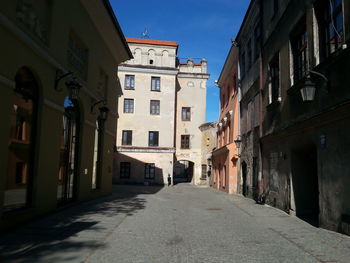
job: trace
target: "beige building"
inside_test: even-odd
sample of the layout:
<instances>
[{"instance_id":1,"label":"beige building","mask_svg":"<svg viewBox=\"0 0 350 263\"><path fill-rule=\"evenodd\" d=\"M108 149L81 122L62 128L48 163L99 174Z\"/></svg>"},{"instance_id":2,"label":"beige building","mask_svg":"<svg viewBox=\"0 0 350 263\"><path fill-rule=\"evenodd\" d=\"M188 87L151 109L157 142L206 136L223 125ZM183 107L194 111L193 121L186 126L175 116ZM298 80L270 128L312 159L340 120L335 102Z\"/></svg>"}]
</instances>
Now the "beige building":
<instances>
[{"instance_id":1,"label":"beige building","mask_svg":"<svg viewBox=\"0 0 350 263\"><path fill-rule=\"evenodd\" d=\"M177 100L176 133L176 158L174 174L175 181L179 179L190 181L195 184L201 184L202 164L202 134L199 128L199 126L205 122L206 116L206 83L209 76L207 73L207 61L203 58L199 63L195 63L192 59L188 59L187 61L179 64Z\"/></svg>"},{"instance_id":2,"label":"beige building","mask_svg":"<svg viewBox=\"0 0 350 263\"><path fill-rule=\"evenodd\" d=\"M132 56L108 0L92 1L44 1L22 0L21 1L0 1L0 35L2 47L0 51L0 88L1 92L0 101L1 122L0 139L0 230L9 228L55 209L67 203L95 198L111 193L112 171L112 146L115 140L116 124L113 117L117 111L116 66L123 61L130 59ZM105 117L109 109L109 118Z\"/></svg>"},{"instance_id":3,"label":"beige building","mask_svg":"<svg viewBox=\"0 0 350 263\"><path fill-rule=\"evenodd\" d=\"M210 122L202 124L199 128L202 133L202 169L201 174L200 181L202 185L211 185L212 177L212 163L213 165L212 159L212 155L213 149L214 151L217 146L217 134L218 130L217 126L218 122Z\"/></svg>"},{"instance_id":4,"label":"beige building","mask_svg":"<svg viewBox=\"0 0 350 263\"><path fill-rule=\"evenodd\" d=\"M198 126L205 121L206 81L208 77L205 59L199 63L195 63L191 60L185 63L178 63L177 55L178 45L175 41L161 41L157 40L128 38L127 41L133 54L134 58L119 66L118 74L123 91L119 99L119 106L118 111L119 115L114 168L114 183L130 183L163 184L168 182L168 178L177 175L182 180L190 180L197 184L196 179L192 180L193 175L199 178L201 171L201 134ZM192 98L197 98L196 102Z\"/></svg>"}]
</instances>

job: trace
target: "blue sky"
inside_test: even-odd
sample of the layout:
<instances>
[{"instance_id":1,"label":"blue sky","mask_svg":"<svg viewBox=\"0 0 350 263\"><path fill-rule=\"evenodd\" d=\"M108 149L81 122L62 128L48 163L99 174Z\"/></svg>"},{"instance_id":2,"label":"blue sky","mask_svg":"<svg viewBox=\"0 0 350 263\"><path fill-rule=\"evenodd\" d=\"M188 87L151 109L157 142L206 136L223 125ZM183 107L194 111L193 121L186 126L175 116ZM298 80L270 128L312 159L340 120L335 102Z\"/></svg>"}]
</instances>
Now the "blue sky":
<instances>
[{"instance_id":1,"label":"blue sky","mask_svg":"<svg viewBox=\"0 0 350 263\"><path fill-rule=\"evenodd\" d=\"M250 0L179 0L175 1L147 0L110 0L121 27L126 37L140 38L145 28L147 27L150 39L177 41L179 44L178 57L183 58L206 58L208 61L208 71L211 75L207 84L207 121L213 121L217 120L219 111L219 90L213 83L219 76L231 44L231 38L235 38L243 19Z\"/></svg>"}]
</instances>

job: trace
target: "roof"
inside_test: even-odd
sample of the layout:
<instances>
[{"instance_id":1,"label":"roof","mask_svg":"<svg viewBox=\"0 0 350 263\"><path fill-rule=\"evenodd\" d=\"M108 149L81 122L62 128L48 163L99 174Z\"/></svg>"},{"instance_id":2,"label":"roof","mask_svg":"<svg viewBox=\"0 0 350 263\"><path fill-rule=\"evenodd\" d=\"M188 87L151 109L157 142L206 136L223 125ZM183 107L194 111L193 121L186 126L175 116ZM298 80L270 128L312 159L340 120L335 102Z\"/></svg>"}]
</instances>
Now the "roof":
<instances>
[{"instance_id":1,"label":"roof","mask_svg":"<svg viewBox=\"0 0 350 263\"><path fill-rule=\"evenodd\" d=\"M126 41L129 43L146 44L154 45L158 45L169 46L178 47L179 45L176 41L172 41L158 40L146 39L130 38L126 38Z\"/></svg>"}]
</instances>

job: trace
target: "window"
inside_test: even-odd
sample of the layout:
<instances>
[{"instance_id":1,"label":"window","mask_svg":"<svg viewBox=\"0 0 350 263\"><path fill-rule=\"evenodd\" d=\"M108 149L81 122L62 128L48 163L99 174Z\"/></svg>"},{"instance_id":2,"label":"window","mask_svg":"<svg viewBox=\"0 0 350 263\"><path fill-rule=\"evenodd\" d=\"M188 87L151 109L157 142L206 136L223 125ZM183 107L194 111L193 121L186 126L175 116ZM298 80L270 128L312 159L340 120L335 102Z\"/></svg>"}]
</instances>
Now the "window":
<instances>
[{"instance_id":1,"label":"window","mask_svg":"<svg viewBox=\"0 0 350 263\"><path fill-rule=\"evenodd\" d=\"M89 52L87 48L85 46L80 40L74 33L70 33L69 37L68 50L68 61L70 65L74 68L83 79L86 79L87 77L88 62Z\"/></svg>"},{"instance_id":2,"label":"window","mask_svg":"<svg viewBox=\"0 0 350 263\"><path fill-rule=\"evenodd\" d=\"M159 132L157 131L150 131L149 134L149 146L158 146L159 144Z\"/></svg>"},{"instance_id":3,"label":"window","mask_svg":"<svg viewBox=\"0 0 350 263\"><path fill-rule=\"evenodd\" d=\"M260 24L259 24L255 27L254 34L254 59L256 60L258 57L260 52L261 38L261 31Z\"/></svg>"},{"instance_id":4,"label":"window","mask_svg":"<svg viewBox=\"0 0 350 263\"><path fill-rule=\"evenodd\" d=\"M343 6L341 0L336 0L328 1L323 0L317 2L316 6L320 30L321 43L323 51L325 57L329 57L328 56L342 47L343 40L344 36Z\"/></svg>"},{"instance_id":5,"label":"window","mask_svg":"<svg viewBox=\"0 0 350 263\"><path fill-rule=\"evenodd\" d=\"M294 36L291 41L293 59L294 81L296 82L300 80L306 75L308 68L308 39L306 29L306 25L304 21L303 27L294 35Z\"/></svg>"},{"instance_id":6,"label":"window","mask_svg":"<svg viewBox=\"0 0 350 263\"><path fill-rule=\"evenodd\" d=\"M124 88L127 89L134 89L135 87L135 76L133 75L126 75L125 78Z\"/></svg>"},{"instance_id":7,"label":"window","mask_svg":"<svg viewBox=\"0 0 350 263\"><path fill-rule=\"evenodd\" d=\"M97 92L99 97L104 100L107 101L108 95L108 76L106 72L104 70L100 69L99 70L99 76L97 84Z\"/></svg>"},{"instance_id":8,"label":"window","mask_svg":"<svg viewBox=\"0 0 350 263\"><path fill-rule=\"evenodd\" d=\"M246 68L246 57L244 51L241 56L241 64L240 62L241 68L241 77L243 78L245 74Z\"/></svg>"},{"instance_id":9,"label":"window","mask_svg":"<svg viewBox=\"0 0 350 263\"><path fill-rule=\"evenodd\" d=\"M122 133L122 145L132 145L132 131L130 130L123 130Z\"/></svg>"},{"instance_id":10,"label":"window","mask_svg":"<svg viewBox=\"0 0 350 263\"><path fill-rule=\"evenodd\" d=\"M251 66L252 62L252 45L251 40L249 40L247 46L247 69L249 70Z\"/></svg>"},{"instance_id":11,"label":"window","mask_svg":"<svg viewBox=\"0 0 350 263\"><path fill-rule=\"evenodd\" d=\"M181 135L181 149L190 149L190 135Z\"/></svg>"},{"instance_id":12,"label":"window","mask_svg":"<svg viewBox=\"0 0 350 263\"><path fill-rule=\"evenodd\" d=\"M134 113L134 99L124 99L124 113Z\"/></svg>"},{"instance_id":13,"label":"window","mask_svg":"<svg viewBox=\"0 0 350 263\"><path fill-rule=\"evenodd\" d=\"M270 105L271 103L279 100L280 98L280 73L279 58L279 54L278 54L274 56L269 65L269 101Z\"/></svg>"},{"instance_id":14,"label":"window","mask_svg":"<svg viewBox=\"0 0 350 263\"><path fill-rule=\"evenodd\" d=\"M130 178L130 169L131 165L130 162L121 162L120 165L120 178Z\"/></svg>"},{"instance_id":15,"label":"window","mask_svg":"<svg viewBox=\"0 0 350 263\"><path fill-rule=\"evenodd\" d=\"M153 115L160 115L160 101L158 100L151 100L150 103L150 114Z\"/></svg>"},{"instance_id":16,"label":"window","mask_svg":"<svg viewBox=\"0 0 350 263\"><path fill-rule=\"evenodd\" d=\"M182 121L190 121L191 119L191 108L189 107L182 107Z\"/></svg>"},{"instance_id":17,"label":"window","mask_svg":"<svg viewBox=\"0 0 350 263\"><path fill-rule=\"evenodd\" d=\"M160 91L160 77L152 77L151 80L151 91Z\"/></svg>"},{"instance_id":18,"label":"window","mask_svg":"<svg viewBox=\"0 0 350 263\"><path fill-rule=\"evenodd\" d=\"M226 134L227 132L226 144L229 144L231 139L230 136L231 138L230 133L231 121L228 121L227 128L227 130Z\"/></svg>"},{"instance_id":19,"label":"window","mask_svg":"<svg viewBox=\"0 0 350 263\"><path fill-rule=\"evenodd\" d=\"M153 163L149 163L145 164L145 179L155 179L155 164Z\"/></svg>"},{"instance_id":20,"label":"window","mask_svg":"<svg viewBox=\"0 0 350 263\"><path fill-rule=\"evenodd\" d=\"M207 165L203 164L205 165L202 165L201 178L202 179L206 179L207 175Z\"/></svg>"}]
</instances>

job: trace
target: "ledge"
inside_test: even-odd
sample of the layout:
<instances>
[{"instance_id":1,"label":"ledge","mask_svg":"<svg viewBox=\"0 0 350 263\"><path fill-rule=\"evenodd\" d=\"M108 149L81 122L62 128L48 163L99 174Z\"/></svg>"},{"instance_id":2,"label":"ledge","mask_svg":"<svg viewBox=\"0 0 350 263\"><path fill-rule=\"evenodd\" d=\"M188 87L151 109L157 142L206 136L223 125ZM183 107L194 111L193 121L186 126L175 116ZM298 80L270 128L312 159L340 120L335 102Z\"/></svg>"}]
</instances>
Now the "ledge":
<instances>
[{"instance_id":1,"label":"ledge","mask_svg":"<svg viewBox=\"0 0 350 263\"><path fill-rule=\"evenodd\" d=\"M132 152L151 153L175 153L175 148L159 147L135 147L131 146L131 147L120 146L116 148L116 152Z\"/></svg>"}]
</instances>

